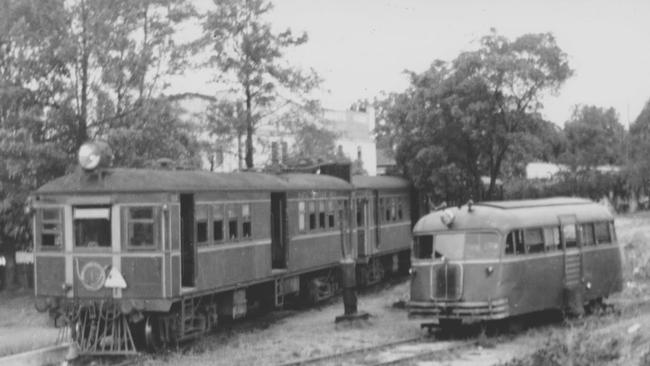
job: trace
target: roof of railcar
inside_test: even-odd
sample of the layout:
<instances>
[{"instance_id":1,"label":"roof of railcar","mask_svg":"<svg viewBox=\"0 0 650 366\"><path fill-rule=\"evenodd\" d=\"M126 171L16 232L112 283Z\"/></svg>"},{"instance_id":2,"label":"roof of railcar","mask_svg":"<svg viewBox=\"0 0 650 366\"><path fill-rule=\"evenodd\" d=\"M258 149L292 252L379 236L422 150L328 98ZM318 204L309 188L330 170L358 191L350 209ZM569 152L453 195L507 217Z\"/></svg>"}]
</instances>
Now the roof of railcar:
<instances>
[{"instance_id":1,"label":"roof of railcar","mask_svg":"<svg viewBox=\"0 0 650 366\"><path fill-rule=\"evenodd\" d=\"M414 234L434 231L495 229L504 232L519 228L548 226L559 225L559 216L574 215L579 222L598 221L608 221L614 218L604 206L585 199L573 198L552 198L549 199L490 202L483 202L472 205L471 212L467 205L446 209L454 214L455 218L450 229L441 222L442 211L436 211L422 217L414 227Z\"/></svg>"},{"instance_id":2,"label":"roof of railcar","mask_svg":"<svg viewBox=\"0 0 650 366\"><path fill-rule=\"evenodd\" d=\"M356 175L352 177L352 184L355 188L368 189L404 189L409 187L409 182L405 179L399 177L389 176L366 176Z\"/></svg>"},{"instance_id":3,"label":"roof of railcar","mask_svg":"<svg viewBox=\"0 0 650 366\"><path fill-rule=\"evenodd\" d=\"M204 171L137 169L126 169L118 168L105 170L100 179L97 174L89 174L80 170L49 182L37 190L37 194L62 194L130 192L181 192L204 191L286 191L309 190L351 190L352 186L343 180L331 176L295 173L278 175L251 172L219 173Z\"/></svg>"}]
</instances>

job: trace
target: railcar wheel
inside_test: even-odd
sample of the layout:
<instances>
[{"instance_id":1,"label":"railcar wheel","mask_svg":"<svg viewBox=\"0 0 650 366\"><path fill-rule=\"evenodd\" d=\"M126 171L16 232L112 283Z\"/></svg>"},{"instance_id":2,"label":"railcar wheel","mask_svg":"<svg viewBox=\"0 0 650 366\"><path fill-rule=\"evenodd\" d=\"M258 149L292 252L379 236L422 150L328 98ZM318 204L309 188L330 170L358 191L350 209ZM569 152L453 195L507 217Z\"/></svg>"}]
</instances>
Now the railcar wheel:
<instances>
[{"instance_id":1,"label":"railcar wheel","mask_svg":"<svg viewBox=\"0 0 650 366\"><path fill-rule=\"evenodd\" d=\"M145 345L148 350L152 352L159 351L165 348L168 344L168 336L166 333L164 325L165 324L164 320L156 316L148 315L145 320L144 327L144 335Z\"/></svg>"}]
</instances>

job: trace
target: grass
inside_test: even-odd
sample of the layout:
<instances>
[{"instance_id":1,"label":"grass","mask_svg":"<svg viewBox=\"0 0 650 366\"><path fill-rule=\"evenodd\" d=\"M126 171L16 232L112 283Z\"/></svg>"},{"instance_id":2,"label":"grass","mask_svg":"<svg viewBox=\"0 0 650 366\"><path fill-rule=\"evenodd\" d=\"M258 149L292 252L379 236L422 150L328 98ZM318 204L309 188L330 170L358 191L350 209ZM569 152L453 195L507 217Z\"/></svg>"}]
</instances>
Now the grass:
<instances>
[{"instance_id":1,"label":"grass","mask_svg":"<svg viewBox=\"0 0 650 366\"><path fill-rule=\"evenodd\" d=\"M600 365L629 365L650 366L650 293L650 222L650 211L618 216L616 220L616 228L623 255L625 288L618 296L618 311L606 316L590 316L585 319L554 330L540 339L545 339L542 345L530 355L507 362L503 366L550 366L571 365L575 366Z\"/></svg>"}]
</instances>

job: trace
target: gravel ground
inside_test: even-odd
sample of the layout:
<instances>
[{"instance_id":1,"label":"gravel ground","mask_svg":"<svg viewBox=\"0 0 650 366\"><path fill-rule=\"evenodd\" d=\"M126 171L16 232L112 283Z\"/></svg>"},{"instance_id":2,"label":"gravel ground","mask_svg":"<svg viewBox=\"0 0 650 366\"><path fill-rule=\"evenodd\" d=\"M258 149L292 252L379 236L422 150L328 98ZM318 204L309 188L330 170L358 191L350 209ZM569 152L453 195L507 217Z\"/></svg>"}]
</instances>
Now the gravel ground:
<instances>
[{"instance_id":1,"label":"gravel ground","mask_svg":"<svg viewBox=\"0 0 650 366\"><path fill-rule=\"evenodd\" d=\"M54 344L58 334L58 329L53 328L47 313L38 313L34 307L33 296L32 289L18 292L0 294L0 357Z\"/></svg>"},{"instance_id":2,"label":"gravel ground","mask_svg":"<svg viewBox=\"0 0 650 366\"><path fill-rule=\"evenodd\" d=\"M149 360L148 365L275 365L352 349L371 346L393 341L416 337L423 334L417 320L407 320L406 310L393 307L394 303L407 297L408 285L405 279L402 283L359 297L359 309L370 313L370 319L334 324L335 317L343 313L343 306L340 299L319 307L293 313L285 317L282 312L270 314L260 319L248 320L229 329L219 331L196 342L185 352L173 353Z\"/></svg>"}]
</instances>

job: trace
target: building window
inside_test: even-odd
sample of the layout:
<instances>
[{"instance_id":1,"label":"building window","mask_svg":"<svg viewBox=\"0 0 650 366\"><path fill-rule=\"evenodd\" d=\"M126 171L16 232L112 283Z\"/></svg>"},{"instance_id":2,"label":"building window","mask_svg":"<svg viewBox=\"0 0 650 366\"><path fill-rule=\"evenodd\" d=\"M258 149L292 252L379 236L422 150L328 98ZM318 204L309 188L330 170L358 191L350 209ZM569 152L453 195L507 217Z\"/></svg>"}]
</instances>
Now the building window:
<instances>
[{"instance_id":1,"label":"building window","mask_svg":"<svg viewBox=\"0 0 650 366\"><path fill-rule=\"evenodd\" d=\"M220 242L224 240L224 223L223 210L223 206L219 205L212 205L212 215L213 237L214 242Z\"/></svg>"},{"instance_id":2,"label":"building window","mask_svg":"<svg viewBox=\"0 0 650 366\"><path fill-rule=\"evenodd\" d=\"M196 238L197 244L203 244L208 242L208 205L197 205L195 211Z\"/></svg>"},{"instance_id":3,"label":"building window","mask_svg":"<svg viewBox=\"0 0 650 366\"><path fill-rule=\"evenodd\" d=\"M243 204L242 207L242 237L245 238L251 238L252 236L252 225L251 221L250 204Z\"/></svg>"},{"instance_id":4,"label":"building window","mask_svg":"<svg viewBox=\"0 0 650 366\"><path fill-rule=\"evenodd\" d=\"M62 244L62 213L60 208L46 208L41 210L41 246L48 247L60 247Z\"/></svg>"},{"instance_id":5,"label":"building window","mask_svg":"<svg viewBox=\"0 0 650 366\"><path fill-rule=\"evenodd\" d=\"M136 247L150 247L154 246L154 207L131 207L127 209L128 235L127 242L129 246Z\"/></svg>"},{"instance_id":6,"label":"building window","mask_svg":"<svg viewBox=\"0 0 650 366\"><path fill-rule=\"evenodd\" d=\"M298 221L299 231L304 231L305 229L305 203L306 202L302 201L298 203Z\"/></svg>"}]
</instances>

